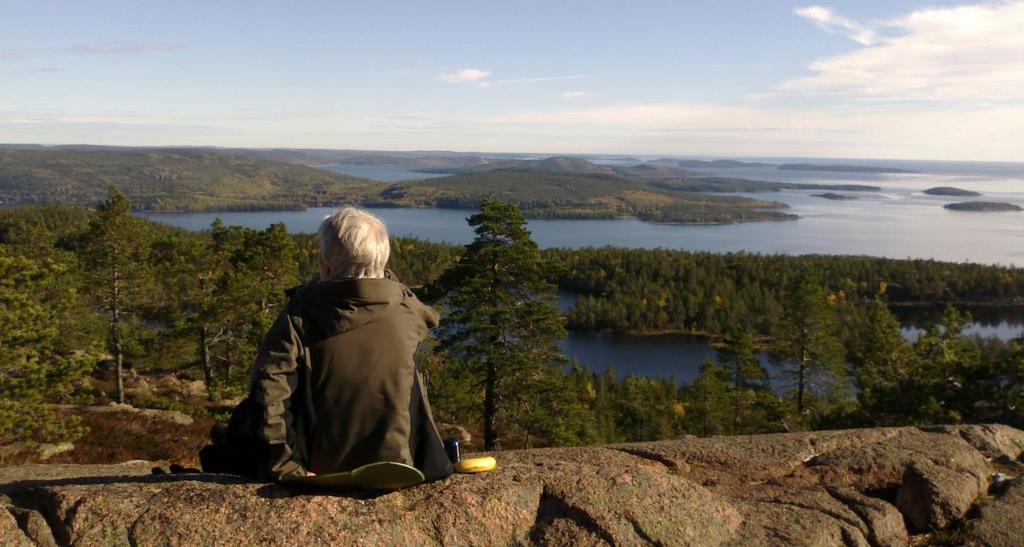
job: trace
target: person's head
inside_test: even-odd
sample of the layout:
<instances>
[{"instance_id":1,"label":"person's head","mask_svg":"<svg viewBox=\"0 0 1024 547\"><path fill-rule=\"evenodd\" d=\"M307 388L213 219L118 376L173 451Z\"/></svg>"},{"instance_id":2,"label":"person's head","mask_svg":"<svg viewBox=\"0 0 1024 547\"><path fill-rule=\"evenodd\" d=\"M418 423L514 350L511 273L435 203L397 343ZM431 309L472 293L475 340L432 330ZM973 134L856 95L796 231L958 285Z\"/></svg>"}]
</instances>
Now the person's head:
<instances>
[{"instance_id":1,"label":"person's head","mask_svg":"<svg viewBox=\"0 0 1024 547\"><path fill-rule=\"evenodd\" d=\"M320 254L320 280L355 278L383 278L390 251L388 231L382 221L372 214L354 207L345 206L339 209L322 221L319 228Z\"/></svg>"}]
</instances>

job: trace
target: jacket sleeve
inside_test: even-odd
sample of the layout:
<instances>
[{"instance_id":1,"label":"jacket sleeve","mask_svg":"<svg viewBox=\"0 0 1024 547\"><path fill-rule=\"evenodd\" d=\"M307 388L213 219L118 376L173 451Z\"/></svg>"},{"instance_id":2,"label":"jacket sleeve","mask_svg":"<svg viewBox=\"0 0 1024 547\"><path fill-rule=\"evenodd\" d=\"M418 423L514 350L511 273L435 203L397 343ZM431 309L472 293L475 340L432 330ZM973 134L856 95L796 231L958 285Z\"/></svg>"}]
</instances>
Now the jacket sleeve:
<instances>
[{"instance_id":1,"label":"jacket sleeve","mask_svg":"<svg viewBox=\"0 0 1024 547\"><path fill-rule=\"evenodd\" d=\"M302 351L300 339L285 307L280 314L265 338L256 362L253 394L264 411L258 432L267 446L262 470L274 481L291 476L300 476L306 474L302 464L296 459L294 448L288 444L294 439L290 397L296 388L298 380L298 360Z\"/></svg>"}]
</instances>

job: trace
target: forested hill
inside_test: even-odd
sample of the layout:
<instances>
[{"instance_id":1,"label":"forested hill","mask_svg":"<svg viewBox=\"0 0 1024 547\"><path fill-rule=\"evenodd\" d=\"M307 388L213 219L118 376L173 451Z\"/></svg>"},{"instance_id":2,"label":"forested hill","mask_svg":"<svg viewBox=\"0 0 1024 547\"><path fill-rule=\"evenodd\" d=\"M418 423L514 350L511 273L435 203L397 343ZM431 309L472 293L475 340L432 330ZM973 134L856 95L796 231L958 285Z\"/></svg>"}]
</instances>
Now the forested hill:
<instances>
[{"instance_id":1,"label":"forested hill","mask_svg":"<svg viewBox=\"0 0 1024 547\"><path fill-rule=\"evenodd\" d=\"M93 204L105 198L108 186L118 187L139 209L161 211L283 209L361 200L366 192L374 193L385 186L381 183L323 171L306 166L269 161L208 149L69 147L19 149L4 147L0 149L0 206L36 203Z\"/></svg>"},{"instance_id":2,"label":"forested hill","mask_svg":"<svg viewBox=\"0 0 1024 547\"><path fill-rule=\"evenodd\" d=\"M396 184L380 193L380 203L392 206L461 208L476 209L485 198L513 202L520 207L526 216L536 218L611 218L629 216L656 222L700 223L722 223L744 221L796 219L796 216L778 211L787 207L782 203L730 196L712 196L656 187L642 181L602 173L578 173L513 169L500 169L491 171Z\"/></svg>"}]
</instances>

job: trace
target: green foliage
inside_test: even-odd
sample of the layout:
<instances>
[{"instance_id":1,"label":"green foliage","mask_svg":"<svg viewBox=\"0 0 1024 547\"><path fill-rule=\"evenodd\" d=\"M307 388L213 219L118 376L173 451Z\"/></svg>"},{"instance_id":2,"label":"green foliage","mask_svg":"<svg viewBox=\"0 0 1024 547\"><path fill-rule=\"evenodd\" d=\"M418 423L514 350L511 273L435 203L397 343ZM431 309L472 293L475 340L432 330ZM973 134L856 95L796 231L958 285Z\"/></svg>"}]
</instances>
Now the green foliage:
<instances>
[{"instance_id":1,"label":"green foliage","mask_svg":"<svg viewBox=\"0 0 1024 547\"><path fill-rule=\"evenodd\" d=\"M61 280L68 270L67 264L48 259L41 260L17 255L10 246L0 245L0 394L0 443L19 441L49 442L71 440L83 433L76 420L60 418L48 404L67 400L76 384L95 362L95 358L73 353L61 334L70 328L67 311L73 309L78 297L73 287Z\"/></svg>"},{"instance_id":2,"label":"green foliage","mask_svg":"<svg viewBox=\"0 0 1024 547\"><path fill-rule=\"evenodd\" d=\"M605 248L544 250L545 255L565 265L559 287L582 294L568 316L569 328L587 330L646 331L670 330L724 335L739 325L765 334L775 331L781 320L788 287L806 273L813 272L839 305L869 303L881 295L891 303L981 303L1007 305L1024 301L1024 269L922 260L900 260L854 256L801 256L700 253L681 251Z\"/></svg>"},{"instance_id":3,"label":"green foliage","mask_svg":"<svg viewBox=\"0 0 1024 547\"><path fill-rule=\"evenodd\" d=\"M975 341L962 335L963 328L970 323L970 314L960 314L954 307L948 307L941 325L934 326L914 343L914 350L921 363L915 375L915 388L925 390L930 396L931 410L928 414L931 423L956 422L974 414L974 404L988 399L984 393L985 379L991 375L981 362L979 348Z\"/></svg>"},{"instance_id":4,"label":"green foliage","mask_svg":"<svg viewBox=\"0 0 1024 547\"><path fill-rule=\"evenodd\" d=\"M929 401L927 392L917 389L919 362L911 346L902 336L899 323L882 301L877 298L870 306L866 323L863 342L850 356L855 369L853 376L862 413L877 425L893 425L935 414L934 401Z\"/></svg>"},{"instance_id":5,"label":"green foliage","mask_svg":"<svg viewBox=\"0 0 1024 547\"><path fill-rule=\"evenodd\" d=\"M776 341L772 349L773 359L780 363L795 383L796 412L803 415L808 409L808 396L821 396L840 395L844 385L842 381L845 374L845 349L838 337L838 323L830 296L818 282L809 276L796 281L789 287L782 321L775 336Z\"/></svg>"},{"instance_id":6,"label":"green foliage","mask_svg":"<svg viewBox=\"0 0 1024 547\"><path fill-rule=\"evenodd\" d=\"M283 225L274 225L263 231L225 226L217 219L208 233L197 234L172 233L154 245L150 260L156 270L160 272L159 281L165 296L156 312L173 326L172 336L194 339L196 350L195 362L203 374L210 399L214 401L222 387L237 390L244 386L248 365L262 336L268 329L274 313L284 304L284 289L298 284L298 249L295 242L285 231Z\"/></svg>"},{"instance_id":7,"label":"green foliage","mask_svg":"<svg viewBox=\"0 0 1024 547\"><path fill-rule=\"evenodd\" d=\"M466 248L394 237L390 268L425 295L447 293L447 318L438 349L420 355L437 421L467 426L485 423L489 365L493 364L493 438L506 447L602 443L661 439L685 434L742 434L786 429L1021 420L1024 401L1024 345L971 338L962 332L969 319L951 308L940 322L912 343L905 340L887 304L913 302L1015 302L1024 297L1024 272L1014 268L858 257L794 257L616 249L536 250L512 206L495 203L475 218L478 240ZM248 368L271 315L283 302L283 289L317 275L316 236L287 234L280 225L262 231L214 224L208 232L190 233L131 218L126 201L113 194L98 212L76 207L26 207L0 210L0 391L0 426L6 439L61 439L75 436L76 427L48 409L48 403L104 396L77 381L111 339L111 279L121 279L119 322L125 366L141 371L171 370L206 379L212 396L231 396L245 390ZM674 380L592 373L577 362L568 368L553 341L562 335L562 320L552 305L554 275L563 288L584 293L569 318L575 329L676 330L712 334L719 353L696 380L680 388ZM804 415L770 388L758 354L769 351L799 375L799 334L807 330ZM141 396L134 403L179 409L177 400ZM841 374L848 369L852 385Z\"/></svg>"},{"instance_id":8,"label":"green foliage","mask_svg":"<svg viewBox=\"0 0 1024 547\"><path fill-rule=\"evenodd\" d=\"M525 227L525 220L514 205L489 201L484 203L481 212L468 220L477 234L457 264L442 275L438 285L447 314L439 335L443 352L469 370L481 397L485 448L490 450L498 441L498 424L522 437L550 436L549 421L542 418L549 411L540 403L551 391L547 368L565 361L555 342L564 335L563 319L555 306L555 286L549 281L555 274L552 265L543 259Z\"/></svg>"},{"instance_id":9,"label":"green foliage","mask_svg":"<svg viewBox=\"0 0 1024 547\"><path fill-rule=\"evenodd\" d=\"M730 422L724 427L718 426L731 434L750 433L776 430L780 424L782 410L779 399L772 393L768 381L768 375L757 354L758 349L754 335L750 330L738 329L725 338L717 353L717 363L724 368L728 379L728 395L731 402Z\"/></svg>"},{"instance_id":10,"label":"green foliage","mask_svg":"<svg viewBox=\"0 0 1024 547\"><path fill-rule=\"evenodd\" d=\"M123 374L126 341L123 335L125 316L140 308L141 302L145 295L145 284L152 279L146 266L150 241L142 221L131 215L131 203L115 188L109 187L107 200L98 205L97 210L81 240L81 256L85 271L86 282L91 289L90 294L97 307L108 317L109 323L108 349L113 356L115 368L117 402L125 402Z\"/></svg>"},{"instance_id":11,"label":"green foliage","mask_svg":"<svg viewBox=\"0 0 1024 547\"><path fill-rule=\"evenodd\" d=\"M732 421L732 415L731 408L733 399L729 385L729 372L726 367L716 362L708 360L701 365L700 374L697 379L686 387L685 393L687 402L687 414L688 429L705 436L725 433L727 427Z\"/></svg>"}]
</instances>

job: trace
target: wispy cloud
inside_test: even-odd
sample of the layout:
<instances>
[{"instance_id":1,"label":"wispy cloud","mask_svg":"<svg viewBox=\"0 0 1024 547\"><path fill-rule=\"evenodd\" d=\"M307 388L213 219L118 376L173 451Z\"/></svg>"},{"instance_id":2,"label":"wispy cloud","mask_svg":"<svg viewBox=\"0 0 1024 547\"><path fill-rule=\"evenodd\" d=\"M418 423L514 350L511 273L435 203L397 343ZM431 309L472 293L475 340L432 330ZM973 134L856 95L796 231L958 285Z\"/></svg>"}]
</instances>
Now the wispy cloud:
<instances>
[{"instance_id":1,"label":"wispy cloud","mask_svg":"<svg viewBox=\"0 0 1024 547\"><path fill-rule=\"evenodd\" d=\"M1024 1L1019 1L918 10L884 23L892 32L874 33L871 42L864 47L850 52L817 60L810 64L811 75L785 81L777 86L777 91L786 94L828 95L866 100L907 102L966 101L976 104L987 102L1021 103L1024 80ZM813 20L828 20L832 13L812 11L811 16L798 10L798 14Z\"/></svg>"},{"instance_id":2,"label":"wispy cloud","mask_svg":"<svg viewBox=\"0 0 1024 547\"><path fill-rule=\"evenodd\" d=\"M40 74L61 72L63 70L58 67L52 67L49 66L45 67L35 67L13 68L4 68L0 69L0 73L15 74Z\"/></svg>"},{"instance_id":3,"label":"wispy cloud","mask_svg":"<svg viewBox=\"0 0 1024 547\"><path fill-rule=\"evenodd\" d=\"M489 71L475 68L465 68L454 72L442 74L438 76L439 79L451 83L473 83L478 84L485 83L487 78L491 75Z\"/></svg>"},{"instance_id":4,"label":"wispy cloud","mask_svg":"<svg viewBox=\"0 0 1024 547\"><path fill-rule=\"evenodd\" d=\"M525 143L556 143L572 142L581 151L619 150L639 153L684 152L689 153L755 155L815 155L841 157L984 159L1015 161L1024 140L1024 105L1005 105L982 109L950 106L939 108L879 108L874 104L854 104L838 109L826 105L752 106L700 103L635 103L586 108L565 108L512 112L462 121L478 128L474 135L499 135Z\"/></svg>"},{"instance_id":5,"label":"wispy cloud","mask_svg":"<svg viewBox=\"0 0 1024 547\"><path fill-rule=\"evenodd\" d=\"M863 45L870 45L876 41L876 32L862 24L850 19L837 15L830 8L813 5L794 9L795 14L811 21L827 32L842 34Z\"/></svg>"},{"instance_id":6,"label":"wispy cloud","mask_svg":"<svg viewBox=\"0 0 1024 547\"><path fill-rule=\"evenodd\" d=\"M584 75L566 75L562 76L548 76L536 77L516 78L497 80L493 83L497 85L510 84L524 84L560 81L575 80L585 78L587 77Z\"/></svg>"},{"instance_id":7,"label":"wispy cloud","mask_svg":"<svg viewBox=\"0 0 1024 547\"><path fill-rule=\"evenodd\" d=\"M437 78L446 82L460 84L467 84L482 88L487 88L495 86L522 84L529 84L580 79L587 77L583 75L571 75L531 77L496 79L492 79L490 71L474 68L466 68L453 72L440 74Z\"/></svg>"},{"instance_id":8,"label":"wispy cloud","mask_svg":"<svg viewBox=\"0 0 1024 547\"><path fill-rule=\"evenodd\" d=\"M579 98L589 97L593 95L591 92L583 91L567 91L561 93L561 97L566 99L570 99Z\"/></svg>"},{"instance_id":9,"label":"wispy cloud","mask_svg":"<svg viewBox=\"0 0 1024 547\"><path fill-rule=\"evenodd\" d=\"M122 41L115 41L111 42L101 42L81 43L63 47L54 47L8 48L0 49L0 58L12 59L45 55L60 54L93 55L123 55L165 52L174 52L187 49L187 46L179 44L148 42Z\"/></svg>"}]
</instances>

